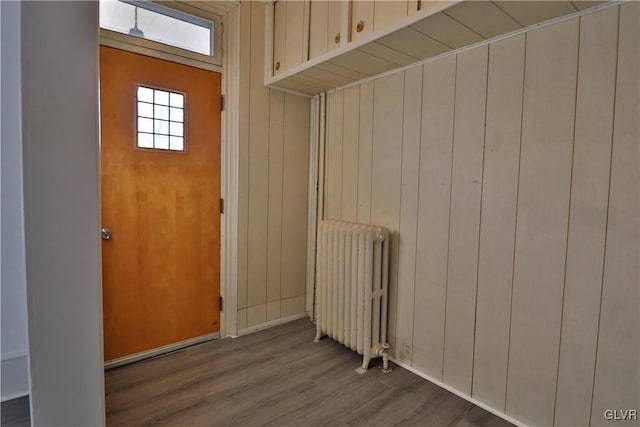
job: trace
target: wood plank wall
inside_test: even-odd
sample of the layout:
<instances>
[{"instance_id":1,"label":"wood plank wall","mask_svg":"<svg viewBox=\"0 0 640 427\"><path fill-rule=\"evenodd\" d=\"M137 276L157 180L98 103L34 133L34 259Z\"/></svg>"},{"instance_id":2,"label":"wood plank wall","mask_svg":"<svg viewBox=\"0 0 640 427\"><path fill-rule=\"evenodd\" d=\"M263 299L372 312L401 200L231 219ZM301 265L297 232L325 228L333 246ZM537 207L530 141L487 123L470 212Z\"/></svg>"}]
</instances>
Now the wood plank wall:
<instances>
[{"instance_id":1,"label":"wood plank wall","mask_svg":"<svg viewBox=\"0 0 640 427\"><path fill-rule=\"evenodd\" d=\"M328 94L325 198L325 217L385 225L393 231L391 272L390 339L395 357L424 373L530 425L609 425L604 409L639 409L640 348L639 207L639 43L640 3L630 2L544 27ZM622 425L640 425L636 421L617 421Z\"/></svg>"},{"instance_id":2,"label":"wood plank wall","mask_svg":"<svg viewBox=\"0 0 640 427\"><path fill-rule=\"evenodd\" d=\"M310 99L268 89L263 84L265 3L259 2L241 2L241 37L240 136L238 262L238 326L239 330L305 312L306 253Z\"/></svg>"}]
</instances>

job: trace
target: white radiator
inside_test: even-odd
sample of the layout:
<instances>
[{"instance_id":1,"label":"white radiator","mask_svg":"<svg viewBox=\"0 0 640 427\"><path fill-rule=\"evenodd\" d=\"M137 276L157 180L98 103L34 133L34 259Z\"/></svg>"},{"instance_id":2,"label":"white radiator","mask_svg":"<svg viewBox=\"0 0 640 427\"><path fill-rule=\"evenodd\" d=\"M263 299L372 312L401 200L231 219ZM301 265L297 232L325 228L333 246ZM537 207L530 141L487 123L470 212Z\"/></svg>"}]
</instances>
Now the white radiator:
<instances>
[{"instance_id":1,"label":"white radiator","mask_svg":"<svg viewBox=\"0 0 640 427\"><path fill-rule=\"evenodd\" d=\"M363 355L363 365L356 371L364 373L373 357L383 357L383 371L388 372L387 314L388 300L388 285L389 231L382 227L332 220L321 221L318 229L316 285L316 342L326 335Z\"/></svg>"}]
</instances>

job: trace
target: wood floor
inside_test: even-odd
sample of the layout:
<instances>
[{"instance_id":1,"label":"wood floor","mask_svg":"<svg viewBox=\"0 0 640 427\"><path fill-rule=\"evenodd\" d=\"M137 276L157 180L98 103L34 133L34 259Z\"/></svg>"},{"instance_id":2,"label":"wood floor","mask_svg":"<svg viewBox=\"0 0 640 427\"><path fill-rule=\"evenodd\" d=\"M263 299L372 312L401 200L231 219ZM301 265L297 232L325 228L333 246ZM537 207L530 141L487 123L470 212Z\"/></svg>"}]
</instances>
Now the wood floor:
<instances>
[{"instance_id":1,"label":"wood floor","mask_svg":"<svg viewBox=\"0 0 640 427\"><path fill-rule=\"evenodd\" d=\"M262 425L285 426L329 425L360 426L509 426L507 422L397 366L391 374L382 374L376 366L362 376L354 372L362 358L329 338L314 344L315 327L306 319L294 322L240 338L219 340L192 347L176 353L106 371L107 424L112 426L157 424L166 425L247 426Z\"/></svg>"},{"instance_id":2,"label":"wood floor","mask_svg":"<svg viewBox=\"0 0 640 427\"><path fill-rule=\"evenodd\" d=\"M328 338L314 344L315 328L306 318L294 322L240 338L213 341L160 357L109 370L105 373L106 389L107 426L136 426L153 424L172 426L312 426L319 425L352 426L510 426L507 422L397 366L388 374L382 374L377 365L361 376L354 372L361 362L361 357ZM26 397L2 403L2 427L29 427L29 403Z\"/></svg>"},{"instance_id":3,"label":"wood floor","mask_svg":"<svg viewBox=\"0 0 640 427\"><path fill-rule=\"evenodd\" d=\"M24 397L18 398L8 401L2 402L0 409L1 415L1 427L30 427L30 417L29 396Z\"/></svg>"}]
</instances>

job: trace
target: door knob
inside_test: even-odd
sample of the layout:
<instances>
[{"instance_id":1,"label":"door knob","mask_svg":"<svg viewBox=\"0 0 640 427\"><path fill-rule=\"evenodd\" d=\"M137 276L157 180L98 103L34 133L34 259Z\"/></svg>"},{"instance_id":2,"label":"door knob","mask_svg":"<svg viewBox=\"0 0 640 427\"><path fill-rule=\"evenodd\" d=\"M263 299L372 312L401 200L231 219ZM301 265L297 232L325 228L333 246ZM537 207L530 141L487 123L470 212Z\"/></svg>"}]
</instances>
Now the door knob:
<instances>
[{"instance_id":1,"label":"door knob","mask_svg":"<svg viewBox=\"0 0 640 427\"><path fill-rule=\"evenodd\" d=\"M108 228L102 228L101 231L101 236L103 240L110 240L112 236L112 231Z\"/></svg>"}]
</instances>

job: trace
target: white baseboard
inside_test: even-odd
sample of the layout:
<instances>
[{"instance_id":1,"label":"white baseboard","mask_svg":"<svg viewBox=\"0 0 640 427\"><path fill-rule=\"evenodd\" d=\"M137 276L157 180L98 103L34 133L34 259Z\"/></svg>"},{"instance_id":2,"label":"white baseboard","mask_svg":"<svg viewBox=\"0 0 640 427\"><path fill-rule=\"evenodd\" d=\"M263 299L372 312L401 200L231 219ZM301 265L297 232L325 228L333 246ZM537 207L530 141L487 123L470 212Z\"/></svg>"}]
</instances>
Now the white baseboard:
<instances>
[{"instance_id":1,"label":"white baseboard","mask_svg":"<svg viewBox=\"0 0 640 427\"><path fill-rule=\"evenodd\" d=\"M275 320L243 329L238 331L238 336L246 335L262 330L270 328L293 321L303 318L308 317L308 313L305 312L293 315L283 318Z\"/></svg>"},{"instance_id":2,"label":"white baseboard","mask_svg":"<svg viewBox=\"0 0 640 427\"><path fill-rule=\"evenodd\" d=\"M29 395L29 366L28 355L26 351L19 351L17 352L8 352L2 354L1 367L0 369L1 373L1 393L0 400L2 402Z\"/></svg>"},{"instance_id":3,"label":"white baseboard","mask_svg":"<svg viewBox=\"0 0 640 427\"><path fill-rule=\"evenodd\" d=\"M432 377L393 357L390 357L390 360L397 365L415 374L440 387L456 395L493 414L515 425L523 427L528 427L523 422L512 417L490 406L483 402L471 397Z\"/></svg>"}]
</instances>

